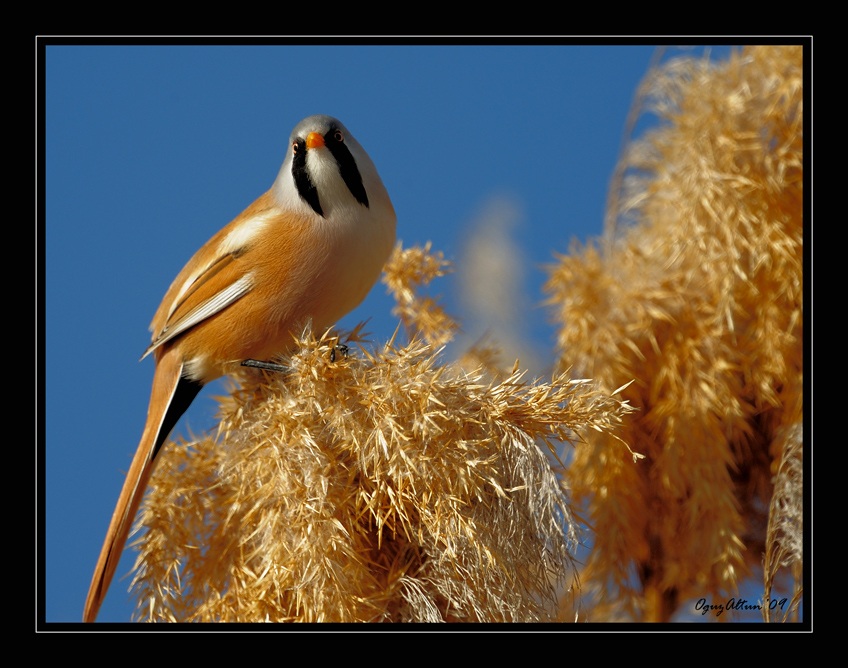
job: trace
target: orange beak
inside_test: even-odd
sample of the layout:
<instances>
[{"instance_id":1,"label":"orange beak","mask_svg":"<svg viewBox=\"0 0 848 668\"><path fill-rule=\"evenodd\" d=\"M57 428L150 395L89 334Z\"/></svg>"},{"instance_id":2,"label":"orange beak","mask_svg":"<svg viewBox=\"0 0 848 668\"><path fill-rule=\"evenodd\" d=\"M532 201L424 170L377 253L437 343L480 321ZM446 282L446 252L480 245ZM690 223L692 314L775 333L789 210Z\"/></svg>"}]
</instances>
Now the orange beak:
<instances>
[{"instance_id":1,"label":"orange beak","mask_svg":"<svg viewBox=\"0 0 848 668\"><path fill-rule=\"evenodd\" d=\"M307 149L310 149L322 147L325 145L324 137L320 134L316 132L310 132L306 139L306 143Z\"/></svg>"}]
</instances>

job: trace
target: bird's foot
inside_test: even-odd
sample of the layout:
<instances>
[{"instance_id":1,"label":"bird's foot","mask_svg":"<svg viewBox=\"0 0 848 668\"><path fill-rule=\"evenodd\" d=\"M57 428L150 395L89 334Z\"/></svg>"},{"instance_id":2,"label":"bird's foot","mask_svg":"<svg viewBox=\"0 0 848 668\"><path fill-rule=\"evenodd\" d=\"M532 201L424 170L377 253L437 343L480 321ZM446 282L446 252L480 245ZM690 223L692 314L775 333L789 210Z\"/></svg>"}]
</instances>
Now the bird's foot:
<instances>
[{"instance_id":1,"label":"bird's foot","mask_svg":"<svg viewBox=\"0 0 848 668\"><path fill-rule=\"evenodd\" d=\"M335 363L337 356L337 351L342 357L346 359L349 353L349 347L344 344L337 344L332 348L330 356L330 361Z\"/></svg>"}]
</instances>

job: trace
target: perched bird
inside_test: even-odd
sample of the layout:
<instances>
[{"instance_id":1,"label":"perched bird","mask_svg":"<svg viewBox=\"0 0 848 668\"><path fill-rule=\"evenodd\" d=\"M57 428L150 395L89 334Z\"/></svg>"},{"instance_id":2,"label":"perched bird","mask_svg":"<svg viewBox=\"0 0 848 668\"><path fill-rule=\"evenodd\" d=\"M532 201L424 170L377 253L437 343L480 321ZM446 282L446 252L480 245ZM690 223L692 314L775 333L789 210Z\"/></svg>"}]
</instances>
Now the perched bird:
<instances>
[{"instance_id":1,"label":"perched bird","mask_svg":"<svg viewBox=\"0 0 848 668\"><path fill-rule=\"evenodd\" d=\"M308 323L321 332L357 306L376 282L395 242L396 215L388 194L375 167L365 150L339 121L326 115L308 116L294 127L282 167L272 187L198 250L171 284L151 323L152 341L141 359L152 353L156 363L146 424L118 500L94 572L83 614L84 621L94 621L110 584L160 450L175 424L205 384L240 367L244 361L267 360L291 348L294 337Z\"/></svg>"}]
</instances>

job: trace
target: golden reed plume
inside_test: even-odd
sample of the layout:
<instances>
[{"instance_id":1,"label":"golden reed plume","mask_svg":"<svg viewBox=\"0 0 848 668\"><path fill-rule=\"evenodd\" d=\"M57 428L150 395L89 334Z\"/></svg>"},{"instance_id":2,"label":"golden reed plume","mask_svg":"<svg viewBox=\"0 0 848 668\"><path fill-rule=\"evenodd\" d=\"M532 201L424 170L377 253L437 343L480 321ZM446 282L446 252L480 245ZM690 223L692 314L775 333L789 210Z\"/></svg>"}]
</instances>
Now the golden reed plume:
<instances>
[{"instance_id":1,"label":"golden reed plume","mask_svg":"<svg viewBox=\"0 0 848 668\"><path fill-rule=\"evenodd\" d=\"M622 394L637 410L617 435L646 457L635 465L621 457L618 441L602 434L578 449L567 476L576 498L587 505L588 520L595 532L587 570L581 576L596 592L595 618L667 621L691 598L733 596L743 576L761 564L768 542L800 543L801 486L797 468L779 465L791 447L800 466L803 417L803 75L801 46L746 47L723 62L681 57L649 73L638 98L659 116L660 125L626 148L611 192L606 235L599 246L575 247L552 268L547 287L560 327L558 342L561 368L571 367L611 388L635 380ZM794 472L796 485L780 485L784 501L772 508L786 520L766 516L779 472ZM800 577L800 549L788 549L781 554ZM769 521L776 528L766 535Z\"/></svg>"},{"instance_id":2,"label":"golden reed plume","mask_svg":"<svg viewBox=\"0 0 848 668\"><path fill-rule=\"evenodd\" d=\"M495 382L440 359L439 350L456 326L431 299L417 297L416 287L442 274L447 268L441 256L420 248L397 248L384 278L398 299L400 317L412 336L408 342L369 347L358 341L358 331L346 339L347 355L336 349L337 338L302 336L298 352L283 360L287 373L246 372L229 395L220 399L218 432L166 448L142 508L133 589L138 602L137 619L154 621L453 622L553 621L557 618L559 596L574 584L573 553L576 529L561 481L551 464L562 442L585 430L615 430L630 408L618 398L561 373L549 383L523 381L520 369Z\"/></svg>"}]
</instances>

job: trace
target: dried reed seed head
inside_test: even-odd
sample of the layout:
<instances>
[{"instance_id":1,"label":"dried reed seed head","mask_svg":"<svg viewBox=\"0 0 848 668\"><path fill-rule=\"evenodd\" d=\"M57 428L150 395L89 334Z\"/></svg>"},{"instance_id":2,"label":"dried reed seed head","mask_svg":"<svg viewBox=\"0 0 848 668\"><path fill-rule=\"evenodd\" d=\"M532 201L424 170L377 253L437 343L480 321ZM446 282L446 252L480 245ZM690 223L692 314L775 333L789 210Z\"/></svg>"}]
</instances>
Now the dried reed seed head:
<instances>
[{"instance_id":1,"label":"dried reed seed head","mask_svg":"<svg viewBox=\"0 0 848 668\"><path fill-rule=\"evenodd\" d=\"M220 402L218 434L165 448L140 520L144 528L134 582L141 617L154 620L241 621L532 621L556 619L558 593L570 581L576 530L564 491L551 465L553 450L578 431L615 429L629 408L624 402L563 374L549 383L525 383L519 370L499 382L486 380L482 367L471 372L440 360L440 347L420 337L400 346L393 341L378 349L351 344L351 355L333 357L334 338L315 339L307 332L298 343L298 352L281 361L291 370L285 374L249 370ZM396 250L390 283L401 274L411 290L422 276L435 276L442 261L427 259L428 251L406 252ZM413 294L412 308L431 307ZM403 269L403 257L415 259L413 269ZM549 444L551 451L542 451L536 442Z\"/></svg>"},{"instance_id":2,"label":"dried reed seed head","mask_svg":"<svg viewBox=\"0 0 848 668\"><path fill-rule=\"evenodd\" d=\"M800 47L749 47L720 63L688 58L673 61L647 76L640 98L661 118L661 125L627 147L613 188L608 219L615 222L600 245L577 246L551 270L547 288L561 327L558 340L561 367L570 366L610 387L635 378L623 395L638 411L618 435L647 458L639 468L611 465L607 451L619 447L609 435L599 435L588 448L579 448L569 473L574 492L589 504L597 536L590 562L591 577L622 593L633 611L639 607L647 585L680 596L733 590L748 564L758 564L762 542L760 509L768 502L778 430L801 423L803 402L803 197L802 72ZM632 578L633 564L643 577Z\"/></svg>"},{"instance_id":3,"label":"dried reed seed head","mask_svg":"<svg viewBox=\"0 0 848 668\"><path fill-rule=\"evenodd\" d=\"M450 263L445 260L441 252L432 252L429 241L424 247L416 246L404 249L399 242L384 269L383 282L395 299L396 305L392 311L394 315L400 319L410 339L419 337L431 343L437 348L452 340L458 328L456 321L447 314L435 298L420 294L421 289L429 284L436 278L446 275L450 270Z\"/></svg>"}]
</instances>

